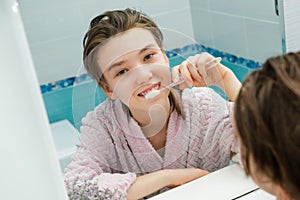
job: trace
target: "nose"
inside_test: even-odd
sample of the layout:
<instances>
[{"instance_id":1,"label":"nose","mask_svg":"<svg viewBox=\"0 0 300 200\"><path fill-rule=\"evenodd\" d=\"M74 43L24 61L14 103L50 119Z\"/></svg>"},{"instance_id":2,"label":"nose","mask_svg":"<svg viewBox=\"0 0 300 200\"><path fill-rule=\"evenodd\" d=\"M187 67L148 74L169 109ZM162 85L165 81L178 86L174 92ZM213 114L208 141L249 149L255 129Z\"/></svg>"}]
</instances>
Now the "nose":
<instances>
[{"instance_id":1,"label":"nose","mask_svg":"<svg viewBox=\"0 0 300 200\"><path fill-rule=\"evenodd\" d=\"M152 68L146 65L143 65L135 68L136 72L135 75L136 73L136 83L138 84L142 84L148 82L152 79L153 75L151 69Z\"/></svg>"}]
</instances>

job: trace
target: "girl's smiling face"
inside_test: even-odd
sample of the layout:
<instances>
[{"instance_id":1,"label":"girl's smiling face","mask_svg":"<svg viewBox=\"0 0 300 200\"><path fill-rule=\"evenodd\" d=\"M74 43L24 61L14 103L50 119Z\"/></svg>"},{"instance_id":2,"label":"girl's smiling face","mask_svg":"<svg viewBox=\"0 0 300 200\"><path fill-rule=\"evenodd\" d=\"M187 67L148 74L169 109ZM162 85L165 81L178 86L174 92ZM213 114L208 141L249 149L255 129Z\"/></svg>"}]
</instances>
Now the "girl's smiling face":
<instances>
[{"instance_id":1,"label":"girl's smiling face","mask_svg":"<svg viewBox=\"0 0 300 200\"><path fill-rule=\"evenodd\" d=\"M149 30L139 28L134 28L117 35L110 39L100 47L96 57L107 84L104 85L104 91L110 98L114 99L118 98L132 110L148 110L149 108L154 102L164 104L168 98L169 91L166 90L156 97L150 100L145 99L146 94L153 89L159 89L171 82L171 77L169 67L169 61L164 52L160 48Z\"/></svg>"}]
</instances>

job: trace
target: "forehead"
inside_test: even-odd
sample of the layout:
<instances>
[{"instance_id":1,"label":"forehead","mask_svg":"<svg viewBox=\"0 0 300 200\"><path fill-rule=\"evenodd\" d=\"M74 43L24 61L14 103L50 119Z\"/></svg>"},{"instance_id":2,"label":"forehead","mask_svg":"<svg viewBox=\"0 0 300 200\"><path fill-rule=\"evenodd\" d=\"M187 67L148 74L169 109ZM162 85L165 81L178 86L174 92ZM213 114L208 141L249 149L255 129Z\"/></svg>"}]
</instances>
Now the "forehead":
<instances>
[{"instance_id":1,"label":"forehead","mask_svg":"<svg viewBox=\"0 0 300 200\"><path fill-rule=\"evenodd\" d=\"M97 60L102 69L103 70L114 62L124 57L128 54L132 52L141 50L142 49L146 46L151 44L155 47L160 48L159 47L150 31L146 29L140 28L135 28L121 33L111 38L100 47L98 52L97 55Z\"/></svg>"}]
</instances>

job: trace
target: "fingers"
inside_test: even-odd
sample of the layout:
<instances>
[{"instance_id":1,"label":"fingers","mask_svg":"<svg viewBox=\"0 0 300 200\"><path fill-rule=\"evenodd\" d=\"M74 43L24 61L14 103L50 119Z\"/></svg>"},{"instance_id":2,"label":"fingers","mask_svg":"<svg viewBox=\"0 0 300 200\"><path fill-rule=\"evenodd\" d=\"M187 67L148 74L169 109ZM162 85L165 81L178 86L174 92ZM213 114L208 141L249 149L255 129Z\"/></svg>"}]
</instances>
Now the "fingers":
<instances>
[{"instance_id":1,"label":"fingers","mask_svg":"<svg viewBox=\"0 0 300 200\"><path fill-rule=\"evenodd\" d=\"M191 74L188 68L189 62L185 61L181 64L180 70L181 74L185 81L188 85L188 86L192 86L193 84L193 80L191 76Z\"/></svg>"},{"instance_id":2,"label":"fingers","mask_svg":"<svg viewBox=\"0 0 300 200\"><path fill-rule=\"evenodd\" d=\"M194 82L202 82L203 79L202 78L197 69L197 58L198 60L197 56L192 56L194 57L189 57L187 60L187 64L186 66L190 74L193 81Z\"/></svg>"},{"instance_id":3,"label":"fingers","mask_svg":"<svg viewBox=\"0 0 300 200\"><path fill-rule=\"evenodd\" d=\"M206 79L209 71L217 66L217 64L219 64L221 58L215 58L211 55L207 53L197 54L196 68L197 66L198 71L204 79Z\"/></svg>"},{"instance_id":4,"label":"fingers","mask_svg":"<svg viewBox=\"0 0 300 200\"><path fill-rule=\"evenodd\" d=\"M221 58L215 58L211 55L207 53L201 53L190 57L179 65L173 68L172 73L172 78L174 82L178 81L180 76L181 75L185 81L185 83L181 84L179 88L183 89L188 86L194 86L198 87L203 86L213 85L218 83L222 77L219 72L219 68L222 69L222 65L220 63Z\"/></svg>"},{"instance_id":5,"label":"fingers","mask_svg":"<svg viewBox=\"0 0 300 200\"><path fill-rule=\"evenodd\" d=\"M180 74L185 81L186 82L180 85L180 89L183 89L188 86L206 86L204 79L203 79L199 73L195 64L197 60L197 57L196 56L190 57L188 59L172 69L172 76L173 82L177 82L179 79Z\"/></svg>"},{"instance_id":6,"label":"fingers","mask_svg":"<svg viewBox=\"0 0 300 200\"><path fill-rule=\"evenodd\" d=\"M174 82L178 82L180 79L181 74L180 67L182 65L179 65L172 68L172 81ZM179 89L183 90L184 88L188 87L188 84L185 82L179 85Z\"/></svg>"},{"instance_id":7,"label":"fingers","mask_svg":"<svg viewBox=\"0 0 300 200\"><path fill-rule=\"evenodd\" d=\"M181 79L179 77L180 71L180 67L179 69L180 65L176 65L178 66L174 66L172 69L172 80L173 82L177 82Z\"/></svg>"}]
</instances>

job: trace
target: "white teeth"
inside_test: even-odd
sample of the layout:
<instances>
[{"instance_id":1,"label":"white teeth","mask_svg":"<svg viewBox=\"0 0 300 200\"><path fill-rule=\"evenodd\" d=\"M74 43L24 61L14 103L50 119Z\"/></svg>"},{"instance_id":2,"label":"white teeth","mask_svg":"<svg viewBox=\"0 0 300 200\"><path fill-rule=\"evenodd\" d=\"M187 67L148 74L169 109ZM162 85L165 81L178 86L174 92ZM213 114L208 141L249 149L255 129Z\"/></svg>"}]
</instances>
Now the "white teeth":
<instances>
[{"instance_id":1,"label":"white teeth","mask_svg":"<svg viewBox=\"0 0 300 200\"><path fill-rule=\"evenodd\" d=\"M160 90L152 90L146 94L145 97L146 99L150 99L155 97L160 94Z\"/></svg>"},{"instance_id":2,"label":"white teeth","mask_svg":"<svg viewBox=\"0 0 300 200\"><path fill-rule=\"evenodd\" d=\"M147 92L140 93L144 96L148 94L148 93L154 90L158 90L159 89L159 85L154 86L156 87L150 88L152 89L145 91Z\"/></svg>"}]
</instances>

